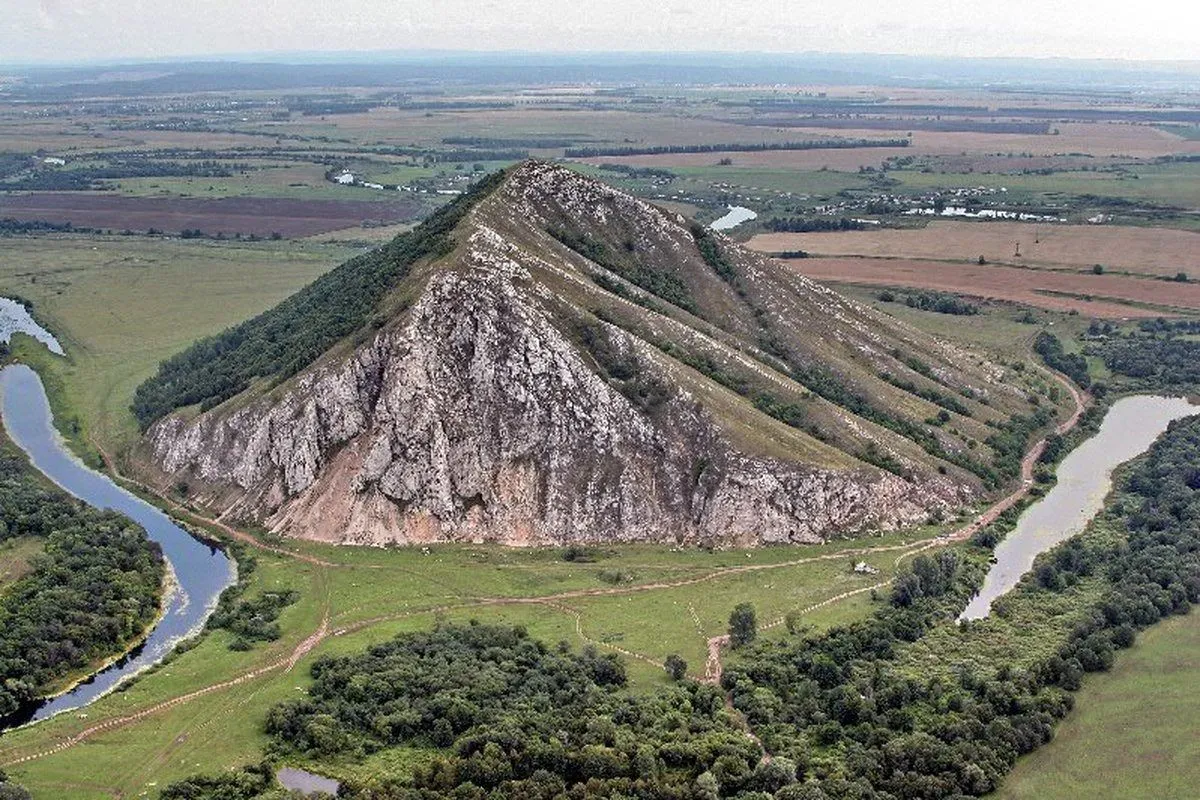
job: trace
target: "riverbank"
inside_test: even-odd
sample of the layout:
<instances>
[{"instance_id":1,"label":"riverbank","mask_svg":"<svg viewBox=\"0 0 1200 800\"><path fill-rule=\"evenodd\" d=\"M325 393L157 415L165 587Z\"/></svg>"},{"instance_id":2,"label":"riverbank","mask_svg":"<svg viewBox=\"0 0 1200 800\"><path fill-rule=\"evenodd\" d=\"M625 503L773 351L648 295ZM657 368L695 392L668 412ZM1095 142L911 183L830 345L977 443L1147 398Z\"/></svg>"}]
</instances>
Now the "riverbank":
<instances>
[{"instance_id":1,"label":"riverbank","mask_svg":"<svg viewBox=\"0 0 1200 800\"><path fill-rule=\"evenodd\" d=\"M989 572L980 591L960 616L959 620L976 620L987 616L994 600L1015 587L1023 575L1031 570L1038 555L1081 532L1100 511L1111 488L1113 470L1119 465L1143 454L1174 420L1200 413L1200 408L1182 399L1139 395L1119 399L1107 412L1098 432L1066 456L1056 470L1056 486L1022 514L1015 528L994 548L994 567Z\"/></svg>"},{"instance_id":2,"label":"riverbank","mask_svg":"<svg viewBox=\"0 0 1200 800\"><path fill-rule=\"evenodd\" d=\"M41 698L40 703L48 703L62 698L94 678L99 673L133 656L140 648L144 646L153 630L162 622L168 612L175 592L179 591L178 581L170 562L164 559L164 574L160 599L157 613L136 639L132 640L123 651L112 655L89 666L78 675L66 678L60 685ZM45 718L36 718L9 729L0 727L0 732L36 724ZM113 685L106 693L119 690L123 684L118 683ZM126 676L126 681L154 665L146 665L137 674ZM60 714L72 709L63 709Z\"/></svg>"},{"instance_id":3,"label":"riverbank","mask_svg":"<svg viewBox=\"0 0 1200 800\"><path fill-rule=\"evenodd\" d=\"M111 482L108 478L90 469L68 450L52 424L49 401L38 375L26 365L11 365L0 371L4 426L12 440L29 458L30 463L55 484L93 507L116 511L141 525L151 540L159 544L165 560L174 571L176 591L162 595L166 605L140 644L108 665L76 682L74 687L42 702L30 719L37 722L59 713L86 705L110 692L127 679L156 663L174 648L176 643L199 633L225 587L233 583L233 564L219 549L199 541L173 523L166 514Z\"/></svg>"}]
</instances>

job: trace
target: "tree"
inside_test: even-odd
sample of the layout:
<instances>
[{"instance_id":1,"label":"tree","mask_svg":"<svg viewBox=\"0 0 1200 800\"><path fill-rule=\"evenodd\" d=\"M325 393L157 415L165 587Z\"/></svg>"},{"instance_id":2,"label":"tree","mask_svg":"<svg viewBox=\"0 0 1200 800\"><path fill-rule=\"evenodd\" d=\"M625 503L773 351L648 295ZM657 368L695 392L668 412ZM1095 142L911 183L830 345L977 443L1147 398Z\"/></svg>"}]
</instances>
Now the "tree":
<instances>
[{"instance_id":1,"label":"tree","mask_svg":"<svg viewBox=\"0 0 1200 800\"><path fill-rule=\"evenodd\" d=\"M0 770L0 800L31 800L31 796L28 791L14 783L10 782L7 774L2 770Z\"/></svg>"},{"instance_id":2,"label":"tree","mask_svg":"<svg viewBox=\"0 0 1200 800\"><path fill-rule=\"evenodd\" d=\"M756 613L753 605L749 603L741 603L735 607L730 617L728 630L732 646L739 647L753 642L757 635L757 626Z\"/></svg>"},{"instance_id":3,"label":"tree","mask_svg":"<svg viewBox=\"0 0 1200 800\"><path fill-rule=\"evenodd\" d=\"M672 653L666 657L664 664L664 668L673 680L680 681L686 676L687 668L687 663L682 657L677 654Z\"/></svg>"},{"instance_id":4,"label":"tree","mask_svg":"<svg viewBox=\"0 0 1200 800\"><path fill-rule=\"evenodd\" d=\"M1092 269L1093 274L1098 275L1104 274L1104 267L1100 264L1095 264Z\"/></svg>"}]
</instances>

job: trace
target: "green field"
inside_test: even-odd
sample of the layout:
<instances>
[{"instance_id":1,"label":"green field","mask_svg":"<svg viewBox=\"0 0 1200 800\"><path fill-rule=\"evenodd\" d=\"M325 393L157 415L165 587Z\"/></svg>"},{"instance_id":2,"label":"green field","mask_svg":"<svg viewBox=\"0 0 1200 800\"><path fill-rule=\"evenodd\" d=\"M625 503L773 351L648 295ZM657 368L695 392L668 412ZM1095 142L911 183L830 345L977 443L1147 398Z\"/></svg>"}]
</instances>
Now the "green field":
<instances>
[{"instance_id":1,"label":"green field","mask_svg":"<svg viewBox=\"0 0 1200 800\"><path fill-rule=\"evenodd\" d=\"M1076 698L1076 708L1058 728L1053 742L1020 760L1001 790L993 796L999 800L1088 800L1101 797L1116 800L1189 800L1196 797L1200 779L1200 741L1195 723L1200 714L1200 695L1197 691L1197 666L1200 662L1200 618L1195 613L1160 623L1142 634L1134 648L1120 655L1112 672L1088 677Z\"/></svg>"},{"instance_id":2,"label":"green field","mask_svg":"<svg viewBox=\"0 0 1200 800\"><path fill-rule=\"evenodd\" d=\"M134 440L138 428L128 408L135 387L155 370L158 363L202 336L216 333L273 305L355 252L341 245L292 242L235 243L192 240L73 236L0 239L0 293L13 293L33 301L36 315L61 341L69 356L65 359L24 351L47 366L42 371L60 419L65 414L80 419L84 437L93 437L106 450L116 452Z\"/></svg>"},{"instance_id":3,"label":"green field","mask_svg":"<svg viewBox=\"0 0 1200 800\"><path fill-rule=\"evenodd\" d=\"M307 666L321 654L349 654L401 632L426 628L440 620L502 622L525 625L536 638L624 650L633 690L646 690L668 680L658 663L670 651L684 654L692 673L703 673L706 638L723 632L732 604L748 600L757 604L762 624L853 589L864 589L888 579L911 544L933 535L931 530L865 541L747 551L708 552L643 546L613 548L600 553L595 563L566 562L557 550L529 550L445 545L428 548L356 549L288 542L295 553L331 562L324 566L260 550L248 594L289 587L300 591L300 599L281 614L282 639L245 653L228 650L229 633L213 631L196 647L80 713L65 714L37 726L5 734L0 743L0 767L25 754L39 752L85 728L245 674L285 658L328 617L330 634L290 672L281 667L153 714L136 723L99 734L65 751L4 769L39 797L92 798L117 794L132 796L187 775L260 759L266 739L260 728L268 707L308 685ZM801 622L817 630L867 615L874 606L867 592L801 616ZM879 575L854 574L851 561L864 560L882 570ZM628 581L614 585L600 578L602 569L624 572ZM561 598L565 593L600 590L611 594ZM886 548L868 556L853 553L861 547ZM768 635L788 635L779 624ZM388 769L403 771L403 759Z\"/></svg>"},{"instance_id":4,"label":"green field","mask_svg":"<svg viewBox=\"0 0 1200 800\"><path fill-rule=\"evenodd\" d=\"M1030 200L1062 200L1075 195L1088 195L1170 205L1194 209L1198 200L1197 182L1200 178L1200 164L1192 163L1133 164L1119 172L1087 171L1067 171L1042 174L1020 175L975 173L959 174L905 170L888 172L889 177L901 180L901 185L895 191L902 193L917 193L936 188L1006 188L1005 196L1009 201Z\"/></svg>"}]
</instances>

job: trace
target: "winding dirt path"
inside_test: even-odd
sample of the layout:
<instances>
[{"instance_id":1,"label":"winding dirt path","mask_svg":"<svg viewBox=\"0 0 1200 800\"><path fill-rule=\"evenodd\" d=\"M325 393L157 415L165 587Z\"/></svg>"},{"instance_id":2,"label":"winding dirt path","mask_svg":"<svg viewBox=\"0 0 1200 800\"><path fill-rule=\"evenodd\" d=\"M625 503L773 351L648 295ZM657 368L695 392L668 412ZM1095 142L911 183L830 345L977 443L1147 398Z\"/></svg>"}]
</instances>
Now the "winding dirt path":
<instances>
[{"instance_id":1,"label":"winding dirt path","mask_svg":"<svg viewBox=\"0 0 1200 800\"><path fill-rule=\"evenodd\" d=\"M93 437L89 436L88 440L101 456L106 470L114 481L125 488L132 486L153 497L158 498L181 516L189 517L216 528L236 540L265 551L307 562L318 566L331 567L340 565L316 557L273 546L263 542L253 535L229 525L219 517L208 516L185 506L153 487L121 473L116 462L109 454Z\"/></svg>"}]
</instances>

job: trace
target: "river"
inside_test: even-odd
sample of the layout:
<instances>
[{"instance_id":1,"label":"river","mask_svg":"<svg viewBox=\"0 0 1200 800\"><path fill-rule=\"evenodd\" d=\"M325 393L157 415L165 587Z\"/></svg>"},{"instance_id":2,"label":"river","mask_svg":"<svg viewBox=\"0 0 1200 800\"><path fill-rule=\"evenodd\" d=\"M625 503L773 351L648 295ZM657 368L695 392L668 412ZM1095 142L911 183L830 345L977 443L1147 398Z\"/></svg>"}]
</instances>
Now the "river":
<instances>
[{"instance_id":1,"label":"river","mask_svg":"<svg viewBox=\"0 0 1200 800\"><path fill-rule=\"evenodd\" d=\"M1015 528L994 550L995 562L989 571L980 592L958 618L973 620L986 617L996 599L1017 585L1021 577L1031 569L1036 556L1082 531L1101 509L1112 484L1112 473L1117 466L1145 452L1173 420L1200 413L1200 406L1192 406L1186 399L1151 396L1134 396L1119 399L1107 413L1098 432L1069 454L1057 468L1057 485L1021 515Z\"/></svg>"},{"instance_id":2,"label":"river","mask_svg":"<svg viewBox=\"0 0 1200 800\"><path fill-rule=\"evenodd\" d=\"M9 724L41 720L61 712L81 708L116 687L122 680L158 662L180 640L200 631L223 590L235 580L235 565L220 550L191 536L160 510L113 483L109 478L87 467L68 451L62 438L53 427L50 406L38 375L26 365L12 365L0 370L0 406L7 434L29 457L34 466L62 488L95 507L118 511L143 526L152 540L159 543L174 573L175 587L166 604L165 613L140 646L69 691L25 710Z\"/></svg>"}]
</instances>

